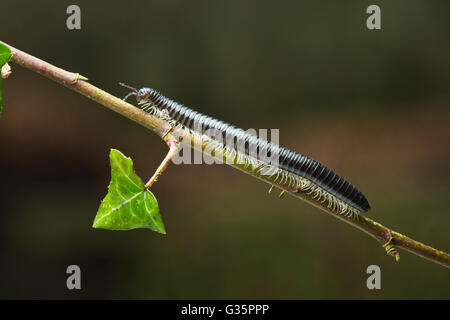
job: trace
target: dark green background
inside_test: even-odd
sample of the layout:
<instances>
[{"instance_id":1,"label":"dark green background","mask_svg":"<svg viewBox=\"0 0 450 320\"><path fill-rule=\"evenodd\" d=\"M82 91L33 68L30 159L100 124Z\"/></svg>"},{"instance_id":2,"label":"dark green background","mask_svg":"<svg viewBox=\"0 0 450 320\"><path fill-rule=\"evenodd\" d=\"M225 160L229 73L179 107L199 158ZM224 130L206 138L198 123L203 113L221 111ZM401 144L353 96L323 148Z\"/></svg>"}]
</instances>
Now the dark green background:
<instances>
[{"instance_id":1,"label":"dark green background","mask_svg":"<svg viewBox=\"0 0 450 320\"><path fill-rule=\"evenodd\" d=\"M116 84L121 81L137 87L152 86L177 101L243 128L280 128L280 144L320 160L353 182L364 192L373 207L368 216L420 241L450 251L449 161L450 119L450 3L446 1L171 1L38 1L10 1L2 4L0 27L1 40L60 67L86 75L93 84L121 97L128 92ZM134 159L137 171L144 179L151 176L166 152L166 146L151 132L79 95L14 64L12 76L4 82L4 109L0 124L0 298L98 298L309 299L450 298L450 270L402 251L400 263L395 263L373 239L298 199L267 194L268 186L226 166L190 165L172 166L154 187L168 234L164 236L145 230L118 232L91 229L94 216L109 182L108 150L115 147ZM366 288L366 268L373 263L382 267L382 290L372 292ZM66 267L74 263L82 268L82 291L66 290ZM378 3L382 12L382 30L372 32L366 28L366 7ZM66 28L66 7L78 3L82 13L82 30L71 31Z\"/></svg>"}]
</instances>

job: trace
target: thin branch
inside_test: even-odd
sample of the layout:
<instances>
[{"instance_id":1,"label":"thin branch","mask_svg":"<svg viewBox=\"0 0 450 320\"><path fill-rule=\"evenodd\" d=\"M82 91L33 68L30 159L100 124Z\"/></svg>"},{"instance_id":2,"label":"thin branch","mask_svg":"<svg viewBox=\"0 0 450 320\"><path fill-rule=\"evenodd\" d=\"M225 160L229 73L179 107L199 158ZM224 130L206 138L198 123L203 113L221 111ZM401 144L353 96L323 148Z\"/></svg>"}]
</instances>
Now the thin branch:
<instances>
[{"instance_id":1,"label":"thin branch","mask_svg":"<svg viewBox=\"0 0 450 320\"><path fill-rule=\"evenodd\" d=\"M72 73L61 69L12 47L0 41L3 44L10 48L13 53L11 61L40 74L61 84L134 121L153 131L169 144L170 150L165 160L173 155L175 148L173 142L177 140L172 137L182 137L186 134L173 128L175 134L170 133L166 135L169 124L165 120L154 117L126 102L86 82L86 78L76 73ZM308 201L331 215L361 230L376 239L385 249L387 253L398 259L398 253L395 248L401 248L431 261L450 268L450 255L442 251L435 249L392 230L376 222L361 214L358 215L358 219L349 218L335 213L320 206L310 199L306 199L294 189L287 189L283 186L278 185L276 186L288 192L293 196ZM248 169L244 167L231 164L233 166L255 177L270 183L262 177L256 175ZM164 161L158 169L160 174L167 166L170 161ZM152 184L158 177L150 180L148 184Z\"/></svg>"},{"instance_id":2,"label":"thin branch","mask_svg":"<svg viewBox=\"0 0 450 320\"><path fill-rule=\"evenodd\" d=\"M169 147L169 150L166 156L163 160L162 162L148 182L145 184L145 188L148 189L156 182L163 172L168 166L172 160L172 159L178 151L179 144L178 140L171 138L166 141ZM162 139L166 139L167 135L165 135Z\"/></svg>"}]
</instances>

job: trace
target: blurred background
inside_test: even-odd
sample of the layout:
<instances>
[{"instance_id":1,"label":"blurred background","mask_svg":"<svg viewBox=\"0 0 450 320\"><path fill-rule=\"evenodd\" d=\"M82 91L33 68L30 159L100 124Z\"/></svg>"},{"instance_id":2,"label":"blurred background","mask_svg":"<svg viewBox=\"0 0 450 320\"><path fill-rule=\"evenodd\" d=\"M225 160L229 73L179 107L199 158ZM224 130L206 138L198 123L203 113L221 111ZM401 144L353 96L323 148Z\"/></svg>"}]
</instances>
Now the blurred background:
<instances>
[{"instance_id":1,"label":"blurred background","mask_svg":"<svg viewBox=\"0 0 450 320\"><path fill-rule=\"evenodd\" d=\"M369 217L415 239L448 252L450 248L450 147L450 25L448 1L284 1L195 1L167 0L115 2L107 1L10 1L2 7L0 40L62 68L87 76L93 84L121 98L128 92L117 83L154 87L172 99L243 128L280 128L280 144L321 161L351 181L368 197L372 207ZM372 238L298 199L267 194L269 186L225 165L173 165L153 187L168 234L164 236L147 230L120 232L92 229L92 222L110 181L109 150L115 147L134 160L136 172L144 179L150 177L166 153L168 147L152 132L72 91L12 63L13 74L3 82L3 113L0 120L0 298L249 299L450 299L450 270L403 251L398 264ZM82 291L66 289L66 268L73 263L82 269ZM367 7L373 3L381 7L381 30L373 31L366 29ZM72 3L81 7L81 30L66 29L66 8ZM373 263L381 267L381 290L366 289L366 268Z\"/></svg>"}]
</instances>

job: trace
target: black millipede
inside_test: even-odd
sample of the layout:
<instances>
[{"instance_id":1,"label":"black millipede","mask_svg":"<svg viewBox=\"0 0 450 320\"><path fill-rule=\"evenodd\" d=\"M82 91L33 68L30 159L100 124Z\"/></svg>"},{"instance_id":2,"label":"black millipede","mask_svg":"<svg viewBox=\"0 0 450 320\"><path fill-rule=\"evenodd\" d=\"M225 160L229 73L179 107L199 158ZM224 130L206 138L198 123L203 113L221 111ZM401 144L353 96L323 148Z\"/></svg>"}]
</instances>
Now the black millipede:
<instances>
[{"instance_id":1,"label":"black millipede","mask_svg":"<svg viewBox=\"0 0 450 320\"><path fill-rule=\"evenodd\" d=\"M266 170L272 169L271 174L261 179L270 183L303 193L306 199L316 205L325 207L333 212L349 216L370 210L370 206L365 196L351 183L323 164L305 155L300 154L248 133L241 129L219 120L205 115L195 111L164 96L156 90L144 87L138 90L126 85L120 84L133 90L123 100L127 99L131 95L135 95L138 103L138 107L150 114L160 117L168 117L174 125L202 137L207 129L215 130L223 137L222 142L212 138L214 148L233 153L237 158L253 164L255 172L264 166ZM277 162L276 166L264 159L256 159L249 150L256 150L256 154L263 150L266 152L267 156L276 155ZM224 141L228 141L231 136L234 143L224 145ZM236 145L237 141L244 142Z\"/></svg>"}]
</instances>

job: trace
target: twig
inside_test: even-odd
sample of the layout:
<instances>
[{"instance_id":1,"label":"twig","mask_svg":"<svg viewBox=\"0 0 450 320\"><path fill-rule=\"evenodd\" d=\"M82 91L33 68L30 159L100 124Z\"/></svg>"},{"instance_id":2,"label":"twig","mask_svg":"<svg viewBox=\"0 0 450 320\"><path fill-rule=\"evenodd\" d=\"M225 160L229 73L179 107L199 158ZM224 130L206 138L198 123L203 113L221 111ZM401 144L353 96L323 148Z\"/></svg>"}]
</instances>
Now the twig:
<instances>
[{"instance_id":1,"label":"twig","mask_svg":"<svg viewBox=\"0 0 450 320\"><path fill-rule=\"evenodd\" d=\"M155 182L157 178L167 166L176 150L174 141L177 141L176 136L183 137L185 134L174 129L174 135L171 133L167 134L168 123L164 120L151 116L145 112L94 86L84 80L88 80L76 73L72 73L61 69L12 47L0 41L3 44L10 48L13 53L11 61L40 74L61 84L136 122L146 127L156 133L168 143L170 148L169 152L152 179L146 184L149 186ZM305 198L295 190L289 190L282 186L278 185L276 186L288 192L294 196L306 200L335 217L363 231L379 241L381 245L385 248L386 252L398 259L398 254L395 248L401 248L431 261L450 268L450 255L442 251L438 250L405 236L386 227L360 214L357 219L348 218L318 206L317 204ZM248 169L231 164L235 167L251 175L270 183L261 176L257 176Z\"/></svg>"},{"instance_id":2,"label":"twig","mask_svg":"<svg viewBox=\"0 0 450 320\"><path fill-rule=\"evenodd\" d=\"M157 181L159 177L167 167L170 163L173 157L174 157L178 150L179 145L179 141L171 134L171 132L173 128L171 126L170 128L166 130L166 132L159 136L168 144L169 148L169 150L166 156L163 160L160 165L155 172L148 182L145 184L145 188L148 189Z\"/></svg>"}]
</instances>

